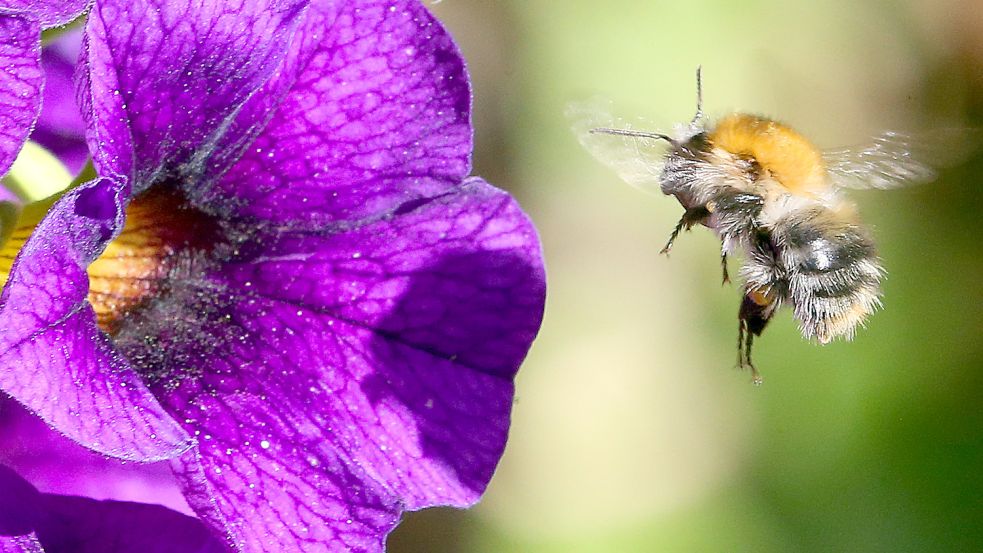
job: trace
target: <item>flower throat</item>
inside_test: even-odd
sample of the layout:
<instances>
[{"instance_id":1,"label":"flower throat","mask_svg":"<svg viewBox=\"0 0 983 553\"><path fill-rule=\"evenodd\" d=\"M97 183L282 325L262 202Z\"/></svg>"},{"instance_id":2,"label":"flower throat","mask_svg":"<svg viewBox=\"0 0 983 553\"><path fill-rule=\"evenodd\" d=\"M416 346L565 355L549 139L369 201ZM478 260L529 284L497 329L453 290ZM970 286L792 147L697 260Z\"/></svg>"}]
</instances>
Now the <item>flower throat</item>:
<instances>
[{"instance_id":1,"label":"flower throat","mask_svg":"<svg viewBox=\"0 0 983 553\"><path fill-rule=\"evenodd\" d=\"M190 207L180 193L163 187L156 187L133 199L126 210L126 222L120 235L108 244L104 252L88 266L89 286L88 299L96 314L98 324L103 331L112 334L116 332L120 320L131 311L163 292L169 277L181 261L183 253L209 251L217 236L217 228L206 215ZM5 283L15 256L36 227L39 217L24 216L0 251L0 284Z\"/></svg>"}]
</instances>

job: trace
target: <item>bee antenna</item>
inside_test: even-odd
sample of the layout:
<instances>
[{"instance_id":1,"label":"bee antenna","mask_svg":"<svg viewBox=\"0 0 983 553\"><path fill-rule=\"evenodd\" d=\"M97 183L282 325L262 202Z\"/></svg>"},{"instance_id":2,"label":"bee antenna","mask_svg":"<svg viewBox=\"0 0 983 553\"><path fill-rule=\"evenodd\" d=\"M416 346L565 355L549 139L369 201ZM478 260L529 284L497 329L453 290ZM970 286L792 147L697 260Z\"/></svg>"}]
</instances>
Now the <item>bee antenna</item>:
<instances>
[{"instance_id":1,"label":"bee antenna","mask_svg":"<svg viewBox=\"0 0 983 553\"><path fill-rule=\"evenodd\" d=\"M676 141L667 135L659 133L635 131L626 129L600 128L594 128L589 131L592 134L606 134L642 138L664 140L675 146L676 145Z\"/></svg>"},{"instance_id":2,"label":"bee antenna","mask_svg":"<svg viewBox=\"0 0 983 553\"><path fill-rule=\"evenodd\" d=\"M697 98L697 110L690 124L691 126L695 126L698 121L703 118L703 107L702 84L702 79L701 75L702 71L702 66L698 66L696 72Z\"/></svg>"}]
</instances>

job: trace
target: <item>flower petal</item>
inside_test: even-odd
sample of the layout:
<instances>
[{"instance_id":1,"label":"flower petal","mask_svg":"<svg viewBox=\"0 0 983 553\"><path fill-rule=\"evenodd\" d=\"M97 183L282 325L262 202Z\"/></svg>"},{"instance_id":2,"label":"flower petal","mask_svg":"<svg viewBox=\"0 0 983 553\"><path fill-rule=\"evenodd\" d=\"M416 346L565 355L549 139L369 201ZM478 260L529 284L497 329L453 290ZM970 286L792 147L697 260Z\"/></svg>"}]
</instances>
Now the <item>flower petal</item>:
<instances>
[{"instance_id":1,"label":"flower petal","mask_svg":"<svg viewBox=\"0 0 983 553\"><path fill-rule=\"evenodd\" d=\"M0 65L3 69L0 73L0 175L5 174L14 161L36 120L40 106L43 77L40 66L40 26L35 18L22 13L0 12Z\"/></svg>"},{"instance_id":2,"label":"flower petal","mask_svg":"<svg viewBox=\"0 0 983 553\"><path fill-rule=\"evenodd\" d=\"M6 536L0 535L0 553L45 553L35 534L33 532L29 534L18 536Z\"/></svg>"},{"instance_id":3,"label":"flower petal","mask_svg":"<svg viewBox=\"0 0 983 553\"><path fill-rule=\"evenodd\" d=\"M245 107L228 136L241 137L261 129L259 136L243 153L239 163L213 188L200 193L198 203L224 203L236 213L280 221L311 221L320 222L378 214L411 199L435 195L457 185L469 173L472 136L470 121L470 91L463 59L449 34L421 3L415 0L342 2L324 0L313 2L281 70Z\"/></svg>"},{"instance_id":4,"label":"flower petal","mask_svg":"<svg viewBox=\"0 0 983 553\"><path fill-rule=\"evenodd\" d=\"M219 459L201 459L190 453L174 462L176 474L186 482L185 496L203 520L209 521L217 533L228 533L235 549L244 553L277 553L283 551L338 553L383 552L384 537L397 525L401 509L397 503L366 484L360 474L336 456L329 453L310 436L302 437L294 444L284 441L276 450L260 453L262 442L249 442L227 425L219 430L231 432L213 436L206 447L223 450ZM243 414L245 423L263 423L269 408L257 396L233 397L215 413L216 418L232 424ZM280 446L294 450L284 456L280 450ZM287 433L302 434L306 432L287 428ZM254 431L250 428L243 434L248 435Z\"/></svg>"},{"instance_id":5,"label":"flower petal","mask_svg":"<svg viewBox=\"0 0 983 553\"><path fill-rule=\"evenodd\" d=\"M201 521L158 505L113 501L98 501L84 497L43 494L41 501L45 515L35 532L47 552L98 553L223 553L228 550L215 538Z\"/></svg>"},{"instance_id":6,"label":"flower petal","mask_svg":"<svg viewBox=\"0 0 983 553\"><path fill-rule=\"evenodd\" d=\"M93 0L3 0L3 6L8 9L32 13L39 19L42 27L46 28L63 25L76 19L88 6Z\"/></svg>"},{"instance_id":7,"label":"flower petal","mask_svg":"<svg viewBox=\"0 0 983 553\"><path fill-rule=\"evenodd\" d=\"M172 457L189 447L190 438L161 408L124 359L115 352L108 337L98 330L94 312L86 301L87 283L86 266L100 253L122 225L121 183L108 179L100 179L71 190L56 203L25 244L13 266L0 300L0 387L61 432L85 446L110 455L128 459L154 460Z\"/></svg>"},{"instance_id":8,"label":"flower petal","mask_svg":"<svg viewBox=\"0 0 983 553\"><path fill-rule=\"evenodd\" d=\"M133 463L107 457L85 448L52 429L14 400L0 393L0 463L12 469L45 493L160 504L181 512L190 513L190 509L182 495L168 463Z\"/></svg>"},{"instance_id":9,"label":"flower petal","mask_svg":"<svg viewBox=\"0 0 983 553\"><path fill-rule=\"evenodd\" d=\"M457 191L427 203L405 204L394 217L345 233L326 235L322 233L289 233L263 244L263 256L245 263L229 265L225 271L230 285L289 304L328 313L420 349L498 377L511 379L537 332L545 293L540 248L534 228L510 196L473 177Z\"/></svg>"},{"instance_id":10,"label":"flower petal","mask_svg":"<svg viewBox=\"0 0 983 553\"><path fill-rule=\"evenodd\" d=\"M188 313L208 313L210 318L194 338L157 335L155 348L169 352L166 358L148 351L144 334L162 314L149 308L117 335L117 344L132 359L142 360L144 374L167 375L151 387L167 409L198 435L200 458L187 454L178 469L187 482L189 503L205 518L235 535L246 551L316 550L321 542L328 551L378 551L402 509L444 504L463 506L475 503L487 484L505 446L513 395L512 377L539 325L544 299L542 260L533 226L509 196L475 179L454 193L398 210L394 216L339 234L316 232L255 238L262 251L242 247L243 258L206 276L208 294L184 306ZM171 313L186 297L177 292L157 307ZM270 278L278 273L280 287Z\"/></svg>"},{"instance_id":11,"label":"flower petal","mask_svg":"<svg viewBox=\"0 0 983 553\"><path fill-rule=\"evenodd\" d=\"M20 206L22 202L10 189L5 186L0 185L0 203L7 203L12 204L15 206Z\"/></svg>"},{"instance_id":12,"label":"flower petal","mask_svg":"<svg viewBox=\"0 0 983 553\"><path fill-rule=\"evenodd\" d=\"M238 109L257 88L263 85L279 64L307 0L105 0L95 4L88 18L80 79L79 102L88 127L87 137L99 174L134 177L134 190L138 192L165 176L195 180Z\"/></svg>"},{"instance_id":13,"label":"flower petal","mask_svg":"<svg viewBox=\"0 0 983 553\"><path fill-rule=\"evenodd\" d=\"M0 465L0 553L66 552L79 553L220 553L226 550L201 521L158 505L115 501L97 501L90 498L39 493L32 485L8 467Z\"/></svg>"},{"instance_id":14,"label":"flower petal","mask_svg":"<svg viewBox=\"0 0 983 553\"><path fill-rule=\"evenodd\" d=\"M0 535L9 536L23 536L32 532L41 516L40 494L33 486L8 467L0 464Z\"/></svg>"},{"instance_id":15,"label":"flower petal","mask_svg":"<svg viewBox=\"0 0 983 553\"><path fill-rule=\"evenodd\" d=\"M45 78L44 97L39 118L30 139L38 143L57 156L68 168L74 174L78 173L86 163L89 154L85 139L85 126L75 100L73 76L80 49L82 33L77 30L68 32L43 48L41 55L41 62Z\"/></svg>"}]
</instances>

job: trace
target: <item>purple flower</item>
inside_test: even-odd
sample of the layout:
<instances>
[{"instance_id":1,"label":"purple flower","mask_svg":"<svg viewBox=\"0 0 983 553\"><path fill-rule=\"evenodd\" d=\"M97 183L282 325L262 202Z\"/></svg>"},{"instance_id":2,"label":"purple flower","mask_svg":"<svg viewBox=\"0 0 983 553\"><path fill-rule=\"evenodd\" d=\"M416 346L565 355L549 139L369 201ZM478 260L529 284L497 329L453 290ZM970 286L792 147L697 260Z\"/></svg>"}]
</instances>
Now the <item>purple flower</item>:
<instances>
[{"instance_id":1,"label":"purple flower","mask_svg":"<svg viewBox=\"0 0 983 553\"><path fill-rule=\"evenodd\" d=\"M81 32L73 30L68 32L43 47L41 54L41 67L45 76L45 82L41 111L30 138L57 156L66 166L72 174L77 174L83 167L88 159L89 155L84 136L85 126L75 101L73 75L76 62L78 58L81 40Z\"/></svg>"},{"instance_id":2,"label":"purple flower","mask_svg":"<svg viewBox=\"0 0 983 553\"><path fill-rule=\"evenodd\" d=\"M6 174L31 131L39 113L41 102L41 91L44 85L40 58L42 29L62 25L76 18L86 7L91 0L1 0L0 5L0 65L3 69L0 73L0 129L0 175Z\"/></svg>"},{"instance_id":3,"label":"purple flower","mask_svg":"<svg viewBox=\"0 0 983 553\"><path fill-rule=\"evenodd\" d=\"M140 461L170 458L191 508L233 547L245 551L379 551L403 510L438 505L471 506L486 487L505 445L513 396L513 377L540 325L545 287L540 247L534 228L511 197L471 176L470 86L460 53L440 24L417 1L189 0L109 0L95 3L87 21L78 87L89 145L100 178L69 191L54 205L21 250L0 300L0 387L65 435L99 452Z\"/></svg>"}]
</instances>

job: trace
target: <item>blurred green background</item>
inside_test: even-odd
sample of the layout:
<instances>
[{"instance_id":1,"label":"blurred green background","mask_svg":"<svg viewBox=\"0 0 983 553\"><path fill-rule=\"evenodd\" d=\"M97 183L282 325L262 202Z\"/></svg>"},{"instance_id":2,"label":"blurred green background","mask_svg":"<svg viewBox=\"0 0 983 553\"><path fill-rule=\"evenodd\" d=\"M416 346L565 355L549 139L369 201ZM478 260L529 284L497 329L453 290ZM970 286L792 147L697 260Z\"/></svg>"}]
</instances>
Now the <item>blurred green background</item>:
<instances>
[{"instance_id":1,"label":"blurred green background","mask_svg":"<svg viewBox=\"0 0 983 553\"><path fill-rule=\"evenodd\" d=\"M825 148L861 143L881 130L983 125L983 9L978 0L848 2L715 1L511 1L447 0L430 6L454 33L469 61L475 89L476 173L517 195L541 230L549 272L549 297L543 330L520 374L510 443L484 501L473 511L436 510L410 514L389 541L391 552L876 551L983 551L983 300L981 236L983 157L977 153L948 170L936 184L890 192L858 192L853 196L876 237L889 275L884 285L884 305L855 340L821 347L802 340L787 311L771 324L754 352L765 384L755 389L748 374L734 370L738 290L720 286L716 240L703 228L680 237L670 260L657 254L682 210L674 200L633 190L580 149L563 115L566 103L596 95L610 98L624 116L645 116L661 129L693 116L695 67L703 64L705 107L711 116L742 109L786 121Z\"/></svg>"}]
</instances>

